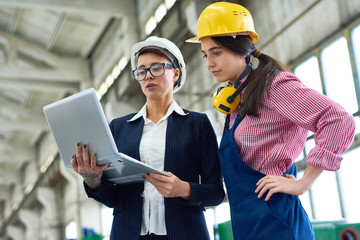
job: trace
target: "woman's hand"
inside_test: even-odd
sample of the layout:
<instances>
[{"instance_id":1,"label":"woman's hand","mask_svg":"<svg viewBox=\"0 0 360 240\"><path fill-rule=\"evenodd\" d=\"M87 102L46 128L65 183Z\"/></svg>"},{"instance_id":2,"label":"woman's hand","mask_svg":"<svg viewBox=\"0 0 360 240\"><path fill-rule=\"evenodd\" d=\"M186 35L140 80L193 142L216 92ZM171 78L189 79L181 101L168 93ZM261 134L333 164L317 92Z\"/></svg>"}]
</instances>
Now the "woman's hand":
<instances>
[{"instance_id":1,"label":"woman's hand","mask_svg":"<svg viewBox=\"0 0 360 240\"><path fill-rule=\"evenodd\" d=\"M102 174L104 170L108 168L111 164L107 164L98 166L96 163L96 156L93 152L90 157L88 146L84 144L83 148L79 142L76 147L76 155L73 156L71 162L74 171L81 175L83 178L85 183L92 189L96 189L100 187Z\"/></svg>"},{"instance_id":2,"label":"woman's hand","mask_svg":"<svg viewBox=\"0 0 360 240\"><path fill-rule=\"evenodd\" d=\"M166 198L181 197L187 200L189 199L191 194L190 187L189 183L186 182L181 180L173 174L170 172L164 172L166 173L170 175L171 176L165 176L160 174L154 173L149 172L144 178L149 182L154 185L161 195L162 195Z\"/></svg>"},{"instance_id":3,"label":"woman's hand","mask_svg":"<svg viewBox=\"0 0 360 240\"><path fill-rule=\"evenodd\" d=\"M260 198L268 191L266 195L265 201L268 201L273 194L278 192L287 194L296 195L301 195L307 191L324 170L324 168L310 165L308 165L306 169L302 178L298 180L291 174L285 174L285 176L266 176L260 179L257 183L257 187L254 193L259 193L257 198Z\"/></svg>"},{"instance_id":4,"label":"woman's hand","mask_svg":"<svg viewBox=\"0 0 360 240\"><path fill-rule=\"evenodd\" d=\"M266 176L260 179L257 183L257 187L255 191L255 193L259 193L257 198L261 198L268 190L268 192L266 195L265 201L268 201L273 194L279 192L294 195L300 195L304 193L305 189L300 180L296 180L294 176L286 173L285 177L281 176Z\"/></svg>"}]
</instances>

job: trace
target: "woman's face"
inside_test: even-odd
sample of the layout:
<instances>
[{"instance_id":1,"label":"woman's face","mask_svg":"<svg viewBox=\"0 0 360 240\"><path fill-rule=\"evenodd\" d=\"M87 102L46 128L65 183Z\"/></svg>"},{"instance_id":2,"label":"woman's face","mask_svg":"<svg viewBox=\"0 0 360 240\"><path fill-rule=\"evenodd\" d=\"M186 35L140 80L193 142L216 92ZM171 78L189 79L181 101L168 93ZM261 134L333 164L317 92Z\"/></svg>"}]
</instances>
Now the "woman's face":
<instances>
[{"instance_id":1,"label":"woman's face","mask_svg":"<svg viewBox=\"0 0 360 240\"><path fill-rule=\"evenodd\" d=\"M223 82L230 81L234 84L238 77L239 77L246 67L245 56L242 56L222 47L215 42L209 37L201 39L201 45L203 56L206 60L206 65L208 69L213 75L218 82Z\"/></svg>"},{"instance_id":2,"label":"woman's face","mask_svg":"<svg viewBox=\"0 0 360 240\"><path fill-rule=\"evenodd\" d=\"M163 75L158 77L154 77L148 70L144 80L139 82L141 86L143 92L148 99L162 99L168 97L172 98L174 82L178 79L179 75L179 69L175 69L165 66L165 71ZM152 66L158 63L167 63L171 64L169 60L165 57L154 53L144 53L140 55L138 59L137 68L147 68Z\"/></svg>"}]
</instances>

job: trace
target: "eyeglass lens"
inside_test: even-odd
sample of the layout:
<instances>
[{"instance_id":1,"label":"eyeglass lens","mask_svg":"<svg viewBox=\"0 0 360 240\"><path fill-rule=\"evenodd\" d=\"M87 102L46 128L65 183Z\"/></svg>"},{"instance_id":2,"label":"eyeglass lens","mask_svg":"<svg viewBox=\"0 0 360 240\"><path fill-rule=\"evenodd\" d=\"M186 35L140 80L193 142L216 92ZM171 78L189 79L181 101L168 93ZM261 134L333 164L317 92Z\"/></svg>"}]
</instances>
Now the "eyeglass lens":
<instances>
[{"instance_id":1,"label":"eyeglass lens","mask_svg":"<svg viewBox=\"0 0 360 240\"><path fill-rule=\"evenodd\" d=\"M140 81L144 79L146 77L147 71L151 71L150 72L154 77L158 77L163 75L165 71L165 67L164 64L155 64L148 68L145 68L137 69L134 71L134 75L136 79L136 80Z\"/></svg>"}]
</instances>

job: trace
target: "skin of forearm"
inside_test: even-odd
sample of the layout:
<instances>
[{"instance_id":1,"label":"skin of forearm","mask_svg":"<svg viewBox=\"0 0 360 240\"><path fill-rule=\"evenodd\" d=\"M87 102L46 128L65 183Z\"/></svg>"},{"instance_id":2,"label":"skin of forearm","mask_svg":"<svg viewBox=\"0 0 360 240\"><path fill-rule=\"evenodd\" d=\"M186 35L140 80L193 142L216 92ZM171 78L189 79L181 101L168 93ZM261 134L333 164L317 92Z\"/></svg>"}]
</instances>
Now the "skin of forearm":
<instances>
[{"instance_id":1,"label":"skin of forearm","mask_svg":"<svg viewBox=\"0 0 360 240\"><path fill-rule=\"evenodd\" d=\"M321 174L324 170L324 168L310 165L308 165L305 171L303 176L300 180L302 183L304 192L305 192L310 189L312 185L315 181Z\"/></svg>"}]
</instances>

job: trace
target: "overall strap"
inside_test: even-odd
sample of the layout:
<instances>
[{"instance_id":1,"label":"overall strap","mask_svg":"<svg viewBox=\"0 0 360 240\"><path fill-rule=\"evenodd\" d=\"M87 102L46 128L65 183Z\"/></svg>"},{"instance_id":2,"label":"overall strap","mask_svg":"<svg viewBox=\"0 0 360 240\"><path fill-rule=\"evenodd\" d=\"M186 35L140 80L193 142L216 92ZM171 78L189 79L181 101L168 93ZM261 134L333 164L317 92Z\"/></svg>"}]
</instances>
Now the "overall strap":
<instances>
[{"instance_id":1,"label":"overall strap","mask_svg":"<svg viewBox=\"0 0 360 240\"><path fill-rule=\"evenodd\" d=\"M224 128L224 132L225 131L229 129L230 115L231 114L227 114L226 117Z\"/></svg>"},{"instance_id":2,"label":"overall strap","mask_svg":"<svg viewBox=\"0 0 360 240\"><path fill-rule=\"evenodd\" d=\"M233 130L235 130L242 120L241 115L244 109L243 104L241 103L239 111L237 115L234 123L232 127ZM229 130L230 116L230 114L227 114L226 117L225 125L224 127L224 131Z\"/></svg>"},{"instance_id":3,"label":"overall strap","mask_svg":"<svg viewBox=\"0 0 360 240\"><path fill-rule=\"evenodd\" d=\"M235 132L235 130L240 123L243 119L241 116L244 110L243 104L241 102L240 104L240 108L236 117L233 127L232 127L234 130Z\"/></svg>"}]
</instances>

